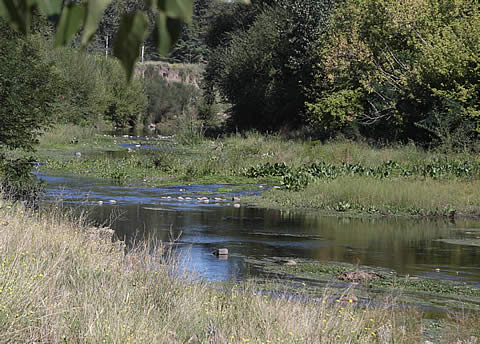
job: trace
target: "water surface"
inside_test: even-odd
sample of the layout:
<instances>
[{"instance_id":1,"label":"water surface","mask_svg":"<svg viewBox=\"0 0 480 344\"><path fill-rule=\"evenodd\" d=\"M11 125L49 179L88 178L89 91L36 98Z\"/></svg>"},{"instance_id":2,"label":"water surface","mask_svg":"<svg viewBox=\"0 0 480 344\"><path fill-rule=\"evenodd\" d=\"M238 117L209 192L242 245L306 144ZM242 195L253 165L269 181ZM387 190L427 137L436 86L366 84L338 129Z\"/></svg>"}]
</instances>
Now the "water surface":
<instances>
[{"instance_id":1,"label":"water surface","mask_svg":"<svg viewBox=\"0 0 480 344\"><path fill-rule=\"evenodd\" d=\"M46 202L62 200L64 205L88 211L91 217L98 224L108 223L116 232L119 237L128 240L147 237L168 241L178 237L178 250L187 254L186 268L197 272L207 279L224 281L250 277L258 274L255 268L246 263L245 258L261 259L266 257L307 258L322 261L337 261L388 268L402 274L456 280L480 287L480 247L452 244L451 240L465 239L480 237L480 222L471 220L459 220L455 222L444 220L415 220L399 218L353 218L337 217L305 212L260 209L241 205L235 197L241 197L247 194L256 194L268 186L251 185L250 191L235 192L235 185L182 185L163 187L132 187L109 185L103 180L79 177L58 177L38 175L47 182L48 190ZM217 259L212 253L215 248L229 248L229 258L225 260ZM116 204L109 204L112 199Z\"/></svg>"}]
</instances>

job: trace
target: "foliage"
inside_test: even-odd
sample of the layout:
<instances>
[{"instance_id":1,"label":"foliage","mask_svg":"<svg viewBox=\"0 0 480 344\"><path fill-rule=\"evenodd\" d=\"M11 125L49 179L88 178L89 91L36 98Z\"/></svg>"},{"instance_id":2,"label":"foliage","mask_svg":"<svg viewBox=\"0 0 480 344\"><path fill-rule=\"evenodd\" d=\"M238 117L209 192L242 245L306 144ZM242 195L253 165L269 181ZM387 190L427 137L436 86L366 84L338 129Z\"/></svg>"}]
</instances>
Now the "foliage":
<instances>
[{"instance_id":1,"label":"foliage","mask_svg":"<svg viewBox=\"0 0 480 344\"><path fill-rule=\"evenodd\" d=\"M169 82L152 68L148 67L145 73L145 91L147 96L148 102L146 122L157 123L178 117L188 115L188 117L193 117L193 105L199 97L200 92L195 86L178 82Z\"/></svg>"},{"instance_id":2,"label":"foliage","mask_svg":"<svg viewBox=\"0 0 480 344\"><path fill-rule=\"evenodd\" d=\"M34 206L38 201L40 196L43 191L43 185L31 172L35 160L31 157L11 158L7 159L3 156L0 156L0 185L1 195L12 200L21 200L27 202L27 205Z\"/></svg>"},{"instance_id":3,"label":"foliage","mask_svg":"<svg viewBox=\"0 0 480 344\"><path fill-rule=\"evenodd\" d=\"M310 83L313 41L324 32L331 5L330 1L303 0L294 2L281 0L263 4L257 4L248 12L243 12L242 8L234 7L224 14L220 14L211 30L225 39L221 42L212 39L209 43L211 50L205 76L207 90L218 89L222 97L232 105L233 125L242 128L257 128L263 130L277 129L285 125L298 126L301 122L301 115L303 111L304 95L303 88ZM236 13L244 14L241 18L243 23L238 24L239 18L234 17Z\"/></svg>"},{"instance_id":4,"label":"foliage","mask_svg":"<svg viewBox=\"0 0 480 344\"><path fill-rule=\"evenodd\" d=\"M435 179L448 177L463 178L480 178L480 162L467 160L465 161L451 160L434 160L430 162L421 164L405 164L389 160L373 167L365 167L358 163L353 164L345 162L339 165L325 162L324 161L307 164L295 169L283 163L272 165L268 163L249 168L245 171L245 175L249 177L270 176L283 176L282 184L285 188L296 190L306 187L310 181L318 179L334 179L346 176L352 176L371 177L380 179L389 178L416 176L433 178Z\"/></svg>"},{"instance_id":5,"label":"foliage","mask_svg":"<svg viewBox=\"0 0 480 344\"><path fill-rule=\"evenodd\" d=\"M142 83L138 78L134 78L127 84L124 78L124 74L118 62L112 59L92 54L87 54L72 48L51 49L50 42L46 41L43 47L44 58L51 63L58 77L58 95L54 104L57 121L79 125L93 125L106 120L110 121L117 127L124 127L130 125L135 125L145 110L146 102Z\"/></svg>"},{"instance_id":6,"label":"foliage","mask_svg":"<svg viewBox=\"0 0 480 344\"><path fill-rule=\"evenodd\" d=\"M266 176L284 176L291 172L291 168L284 163L277 163L271 164L268 162L262 165L260 164L254 167L251 167L244 172L247 177L254 178Z\"/></svg>"},{"instance_id":7,"label":"foliage","mask_svg":"<svg viewBox=\"0 0 480 344\"><path fill-rule=\"evenodd\" d=\"M53 65L59 78L58 86L59 90L55 104L55 113L58 121L84 125L91 124L101 121L104 113L107 111L108 107L106 100L106 91L99 68L100 60L95 56L79 52L71 48L54 49L50 49L50 44L46 43L45 50L45 59Z\"/></svg>"},{"instance_id":8,"label":"foliage","mask_svg":"<svg viewBox=\"0 0 480 344\"><path fill-rule=\"evenodd\" d=\"M182 31L178 40L169 53L169 58L173 59L175 62L192 63L202 63L206 61L207 49L205 41L205 37L208 26L208 22L212 9L221 2L214 0L194 0L193 9L193 13L191 22L183 25Z\"/></svg>"},{"instance_id":9,"label":"foliage","mask_svg":"<svg viewBox=\"0 0 480 344\"><path fill-rule=\"evenodd\" d=\"M434 139L453 144L452 137L466 136L471 138L476 136L478 126L478 82L477 73L479 56L480 5L465 0L453 1L433 0L412 0L400 2L391 0L369 0L353 1L347 0L339 6L331 17L329 33L323 41L319 42L315 80L310 89L307 104L312 122L322 131L327 134L355 123L361 126L363 133L371 136L392 139L411 139L422 142Z\"/></svg>"},{"instance_id":10,"label":"foliage","mask_svg":"<svg viewBox=\"0 0 480 344\"><path fill-rule=\"evenodd\" d=\"M129 84L126 84L123 77L121 68L118 62L111 59L107 60L101 59L102 74L101 75L104 80L104 86L106 90L106 99L108 107L104 115L105 119L113 122L117 128L121 128L129 126L135 126L146 111L147 99L143 86L143 82L138 78L133 78Z\"/></svg>"},{"instance_id":11,"label":"foliage","mask_svg":"<svg viewBox=\"0 0 480 344\"><path fill-rule=\"evenodd\" d=\"M55 85L57 79L50 66L42 61L38 48L34 42L21 37L6 25L0 17L0 158L0 187L3 192L2 194L14 199L21 199L33 202L38 198L41 187L31 173L33 159L22 157L11 158L11 150L33 151L40 135L45 129L53 125L52 113L55 100L57 95Z\"/></svg>"},{"instance_id":12,"label":"foliage","mask_svg":"<svg viewBox=\"0 0 480 344\"><path fill-rule=\"evenodd\" d=\"M52 106L57 96L55 87L56 79L50 66L43 62L34 43L24 39L5 25L4 21L0 19L0 132L0 148L16 149L20 148L32 151L34 146L38 141L38 136L42 130L52 124Z\"/></svg>"}]
</instances>

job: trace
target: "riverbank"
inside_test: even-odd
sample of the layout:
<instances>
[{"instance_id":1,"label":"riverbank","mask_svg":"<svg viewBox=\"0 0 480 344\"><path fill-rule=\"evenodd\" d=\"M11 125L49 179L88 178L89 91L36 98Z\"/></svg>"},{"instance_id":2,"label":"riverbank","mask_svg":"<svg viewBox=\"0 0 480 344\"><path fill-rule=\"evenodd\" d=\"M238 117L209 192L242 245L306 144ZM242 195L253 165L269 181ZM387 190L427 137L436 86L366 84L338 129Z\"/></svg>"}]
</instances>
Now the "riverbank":
<instances>
[{"instance_id":1,"label":"riverbank","mask_svg":"<svg viewBox=\"0 0 480 344\"><path fill-rule=\"evenodd\" d=\"M159 185L248 183L270 184L280 186L244 201L261 207L303 209L356 216L473 217L480 216L480 196L475 190L480 177L480 161L476 155L471 153L456 154L427 151L413 145L380 148L345 140L323 143L319 142L287 140L277 136L264 136L257 133L249 133L244 136L235 135L215 140L203 139L199 145L180 145L174 138L166 139L113 136L91 132L81 135L58 135L58 129L43 138L39 150L40 156L46 164L40 168L49 173L68 173L93 176L128 185L154 186Z\"/></svg>"},{"instance_id":2,"label":"riverbank","mask_svg":"<svg viewBox=\"0 0 480 344\"><path fill-rule=\"evenodd\" d=\"M262 293L262 286L253 282L230 285L210 284L182 271L167 246L148 247L140 246L126 254L122 242L111 242L111 230L90 227L82 218L71 217L60 208L39 213L3 202L0 207L1 218L0 227L1 292L0 319L1 342L75 342L200 343L267 343L390 342L409 343L430 340L437 342L473 342L478 335L478 313L453 314L448 318L436 321L427 320L420 310L391 307L391 300L383 306L358 305L348 289L343 300L335 298L328 291L316 302L280 296L281 286L277 285L274 294Z\"/></svg>"}]
</instances>

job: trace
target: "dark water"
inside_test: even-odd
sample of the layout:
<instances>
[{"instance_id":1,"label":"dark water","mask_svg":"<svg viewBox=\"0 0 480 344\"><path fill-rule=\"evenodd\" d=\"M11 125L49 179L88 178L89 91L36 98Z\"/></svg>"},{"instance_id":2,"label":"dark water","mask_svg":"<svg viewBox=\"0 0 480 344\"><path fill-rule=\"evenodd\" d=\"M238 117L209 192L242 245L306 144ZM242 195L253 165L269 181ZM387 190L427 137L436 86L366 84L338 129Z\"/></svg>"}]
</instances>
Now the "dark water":
<instances>
[{"instance_id":1,"label":"dark water","mask_svg":"<svg viewBox=\"0 0 480 344\"><path fill-rule=\"evenodd\" d=\"M426 221L399 219L358 219L323 216L311 213L260 209L236 205L232 198L260 192L262 188L253 184L250 191L235 192L230 185L190 185L162 187L129 187L109 185L100 180L77 177L56 177L39 175L48 185L47 202L62 199L65 205L88 211L90 215L98 224L107 223L114 229L119 237L127 239L147 237L165 241L178 237L178 250L184 253L186 268L198 272L204 277L211 280L228 280L245 278L256 274L255 269L245 262L245 258L286 257L311 258L322 261L336 261L383 267L405 274L463 281L480 287L480 247L444 243L438 240L480 237L480 222L468 220L452 222L446 220ZM217 259L212 253L215 248L228 248L230 254L227 260ZM208 203L196 198L209 197ZM114 205L109 200L116 200Z\"/></svg>"}]
</instances>

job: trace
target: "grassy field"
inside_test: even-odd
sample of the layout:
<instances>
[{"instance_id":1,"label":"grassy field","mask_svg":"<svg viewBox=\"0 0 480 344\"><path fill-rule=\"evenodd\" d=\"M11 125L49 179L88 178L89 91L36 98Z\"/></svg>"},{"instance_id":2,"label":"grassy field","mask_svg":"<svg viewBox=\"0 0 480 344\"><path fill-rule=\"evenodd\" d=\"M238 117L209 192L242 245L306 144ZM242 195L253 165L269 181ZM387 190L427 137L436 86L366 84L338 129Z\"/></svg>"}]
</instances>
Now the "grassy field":
<instances>
[{"instance_id":1,"label":"grassy field","mask_svg":"<svg viewBox=\"0 0 480 344\"><path fill-rule=\"evenodd\" d=\"M248 201L262 207L321 210L323 211L367 215L438 216L480 216L479 199L476 186L480 180L480 159L473 153L445 153L430 151L411 145L379 147L345 140L328 142L286 140L278 136L266 136L256 133L239 134L213 140L204 139L193 145L181 144L175 141L142 141L129 138L106 136L99 130L79 129L60 127L43 137L39 150L40 157L46 162L44 169L50 173L73 173L103 178L118 183L137 185L238 183L257 183L280 185L282 189L274 189ZM155 150L134 148L134 144L143 145L155 145L161 148ZM133 151L129 152L121 143L133 145ZM77 151L83 154L80 158L74 156ZM106 151L119 153L101 153Z\"/></svg>"},{"instance_id":2,"label":"grassy field","mask_svg":"<svg viewBox=\"0 0 480 344\"><path fill-rule=\"evenodd\" d=\"M261 286L253 282L229 285L207 283L182 270L176 259L164 245L150 246L140 245L126 254L122 242L112 242L110 229L89 227L82 218L73 218L61 209L53 209L40 214L2 201L0 205L0 334L0 343L258 343L422 343L427 339L439 343L475 343L480 334L478 314L453 314L445 319L432 322L426 319L421 311L387 306L372 307L356 305L347 289L344 301L332 299L326 290L324 297L316 302L274 294L260 293Z\"/></svg>"}]
</instances>

